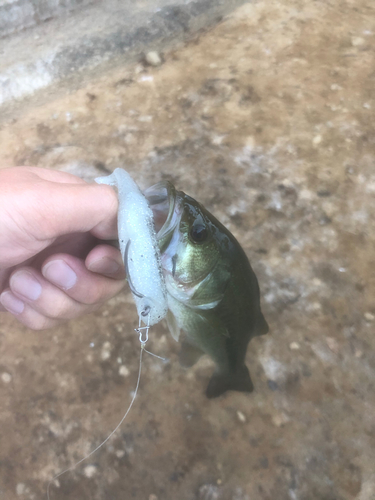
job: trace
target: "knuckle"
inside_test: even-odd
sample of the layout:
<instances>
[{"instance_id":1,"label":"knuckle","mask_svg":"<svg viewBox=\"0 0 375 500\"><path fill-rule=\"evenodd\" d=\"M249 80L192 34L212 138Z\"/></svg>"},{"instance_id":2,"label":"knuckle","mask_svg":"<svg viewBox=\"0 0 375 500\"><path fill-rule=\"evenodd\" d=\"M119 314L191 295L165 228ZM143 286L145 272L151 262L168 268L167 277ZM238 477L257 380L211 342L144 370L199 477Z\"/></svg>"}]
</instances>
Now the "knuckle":
<instances>
[{"instance_id":1,"label":"knuckle","mask_svg":"<svg viewBox=\"0 0 375 500\"><path fill-rule=\"evenodd\" d=\"M36 316L30 317L24 319L24 324L31 329L36 331L45 330L49 328L53 325L53 320L44 316L40 315Z\"/></svg>"},{"instance_id":2,"label":"knuckle","mask_svg":"<svg viewBox=\"0 0 375 500\"><path fill-rule=\"evenodd\" d=\"M103 301L103 297L102 290L100 289L92 288L87 290L86 290L85 294L82 296L81 301L83 304L90 305L94 305L99 303Z\"/></svg>"},{"instance_id":3,"label":"knuckle","mask_svg":"<svg viewBox=\"0 0 375 500\"><path fill-rule=\"evenodd\" d=\"M69 319L72 315L72 311L74 308L72 301L70 297L59 294L58 296L54 295L51 297L45 298L37 304L34 305L35 309L40 315L52 320L61 319Z\"/></svg>"},{"instance_id":4,"label":"knuckle","mask_svg":"<svg viewBox=\"0 0 375 500\"><path fill-rule=\"evenodd\" d=\"M52 307L48 309L45 313L48 317L56 319L64 319L69 317L69 313L71 308L67 302L63 300L59 300L54 303Z\"/></svg>"}]
</instances>

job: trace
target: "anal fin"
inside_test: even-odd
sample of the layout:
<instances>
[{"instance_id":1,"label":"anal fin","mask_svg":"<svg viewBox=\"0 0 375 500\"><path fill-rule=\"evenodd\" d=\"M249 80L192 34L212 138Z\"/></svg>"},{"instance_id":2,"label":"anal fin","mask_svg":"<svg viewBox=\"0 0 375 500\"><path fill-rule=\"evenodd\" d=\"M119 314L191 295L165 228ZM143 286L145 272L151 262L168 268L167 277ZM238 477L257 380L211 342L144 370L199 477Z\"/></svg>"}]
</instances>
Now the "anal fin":
<instances>
[{"instance_id":1,"label":"anal fin","mask_svg":"<svg viewBox=\"0 0 375 500\"><path fill-rule=\"evenodd\" d=\"M192 367L200 358L204 353L204 352L189 343L185 341L182 344L179 356L179 361L182 366L186 368Z\"/></svg>"},{"instance_id":2,"label":"anal fin","mask_svg":"<svg viewBox=\"0 0 375 500\"><path fill-rule=\"evenodd\" d=\"M256 327L256 331L255 336L260 336L268 333L269 332L269 328L268 324L263 315L260 311Z\"/></svg>"}]
</instances>

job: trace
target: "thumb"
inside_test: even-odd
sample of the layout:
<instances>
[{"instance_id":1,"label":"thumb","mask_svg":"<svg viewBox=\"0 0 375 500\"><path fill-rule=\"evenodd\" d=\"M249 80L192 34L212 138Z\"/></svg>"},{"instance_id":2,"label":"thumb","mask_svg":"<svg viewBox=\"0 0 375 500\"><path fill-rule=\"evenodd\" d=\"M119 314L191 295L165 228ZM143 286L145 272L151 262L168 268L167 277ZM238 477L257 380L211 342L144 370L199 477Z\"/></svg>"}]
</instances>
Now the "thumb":
<instances>
[{"instance_id":1,"label":"thumb","mask_svg":"<svg viewBox=\"0 0 375 500\"><path fill-rule=\"evenodd\" d=\"M80 232L90 232L95 236L101 239L112 239L117 237L117 231L116 214L118 205L116 192L110 187L105 185L89 184L74 176L62 172L32 167L17 167L0 170L0 203L1 223L0 256L0 267L9 268L34 256L50 245L60 236Z\"/></svg>"}]
</instances>

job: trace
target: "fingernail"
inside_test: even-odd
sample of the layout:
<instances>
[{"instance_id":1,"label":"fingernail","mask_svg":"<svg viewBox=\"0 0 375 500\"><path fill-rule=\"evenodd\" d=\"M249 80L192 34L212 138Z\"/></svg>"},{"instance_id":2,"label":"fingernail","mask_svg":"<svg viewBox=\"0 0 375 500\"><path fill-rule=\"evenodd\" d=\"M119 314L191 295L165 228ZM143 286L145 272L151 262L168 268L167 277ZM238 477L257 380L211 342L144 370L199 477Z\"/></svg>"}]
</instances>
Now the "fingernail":
<instances>
[{"instance_id":1,"label":"fingernail","mask_svg":"<svg viewBox=\"0 0 375 500\"><path fill-rule=\"evenodd\" d=\"M108 275L112 275L117 274L120 270L121 268L119 264L114 260L107 257L102 257L104 258L98 259L99 260L92 262L88 267L87 265L88 270L92 271L93 272Z\"/></svg>"},{"instance_id":2,"label":"fingernail","mask_svg":"<svg viewBox=\"0 0 375 500\"><path fill-rule=\"evenodd\" d=\"M71 267L61 260L55 260L47 263L42 269L42 273L44 277L56 285L64 289L70 289L76 284L77 280L77 276Z\"/></svg>"},{"instance_id":3,"label":"fingernail","mask_svg":"<svg viewBox=\"0 0 375 500\"><path fill-rule=\"evenodd\" d=\"M42 287L38 280L29 272L25 271L19 271L12 275L10 282L10 287L12 291L17 293L29 300L37 300L40 296L42 291Z\"/></svg>"},{"instance_id":4,"label":"fingernail","mask_svg":"<svg viewBox=\"0 0 375 500\"><path fill-rule=\"evenodd\" d=\"M24 308L24 303L16 297L14 296L12 292L8 291L4 291L0 296L0 301L6 310L15 315L21 314L23 312Z\"/></svg>"}]
</instances>

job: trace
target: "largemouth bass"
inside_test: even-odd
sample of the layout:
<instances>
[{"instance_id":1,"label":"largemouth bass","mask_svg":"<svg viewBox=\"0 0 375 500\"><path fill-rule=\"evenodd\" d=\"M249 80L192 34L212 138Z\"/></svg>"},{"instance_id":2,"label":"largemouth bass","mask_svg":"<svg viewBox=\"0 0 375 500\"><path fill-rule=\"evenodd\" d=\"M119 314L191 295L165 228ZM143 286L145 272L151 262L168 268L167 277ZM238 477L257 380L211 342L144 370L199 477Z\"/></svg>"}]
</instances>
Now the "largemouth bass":
<instances>
[{"instance_id":1,"label":"largemouth bass","mask_svg":"<svg viewBox=\"0 0 375 500\"><path fill-rule=\"evenodd\" d=\"M161 254L161 262L167 290L167 301L168 305L167 322L170 331L175 340L183 342L179 360L183 366L190 367L204 354L208 354L216 364L216 369L209 382L206 392L208 398L217 397L229 390L250 392L254 389L245 360L247 346L252 337L268 333L268 326L260 307L260 293L257 279L243 250L233 235L211 214L198 202L181 191L177 191L171 183L162 181L143 192L153 212L156 232Z\"/></svg>"}]
</instances>

